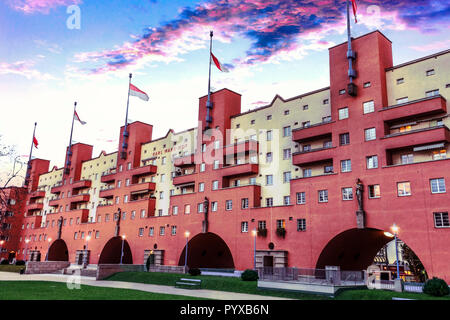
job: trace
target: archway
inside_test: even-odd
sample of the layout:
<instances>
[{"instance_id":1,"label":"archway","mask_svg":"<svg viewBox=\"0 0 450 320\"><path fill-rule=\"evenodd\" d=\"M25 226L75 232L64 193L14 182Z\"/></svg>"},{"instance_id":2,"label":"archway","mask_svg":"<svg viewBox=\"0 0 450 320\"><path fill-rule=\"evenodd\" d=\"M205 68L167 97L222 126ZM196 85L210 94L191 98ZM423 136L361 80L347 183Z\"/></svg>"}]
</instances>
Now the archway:
<instances>
[{"instance_id":1,"label":"archway","mask_svg":"<svg viewBox=\"0 0 450 320\"><path fill-rule=\"evenodd\" d=\"M98 264L119 264L121 256L122 248L122 240L123 242L123 253L122 264L133 264L132 254L131 249L127 241L128 240L124 240L119 236L110 239L105 245L100 255Z\"/></svg>"},{"instance_id":2,"label":"archway","mask_svg":"<svg viewBox=\"0 0 450 320\"><path fill-rule=\"evenodd\" d=\"M188 267L193 268L229 269L234 269L234 261L230 249L222 238L213 233L201 233L192 238L188 243L188 254L187 263ZM180 256L178 265L183 266L185 262L186 246Z\"/></svg>"},{"instance_id":3,"label":"archway","mask_svg":"<svg viewBox=\"0 0 450 320\"><path fill-rule=\"evenodd\" d=\"M374 263L374 259L382 248L394 239L390 234L378 229L367 228L365 229L353 229L347 230L339 234L330 240L322 251L317 261L316 269L325 269L325 266L340 266L341 270L356 271L365 270ZM401 255L401 247L399 244L399 255Z\"/></svg>"},{"instance_id":4,"label":"archway","mask_svg":"<svg viewBox=\"0 0 450 320\"><path fill-rule=\"evenodd\" d=\"M60 239L59 239L55 241L54 241L50 247L48 251L48 261L69 261L69 257L68 250L67 246L64 240Z\"/></svg>"}]
</instances>

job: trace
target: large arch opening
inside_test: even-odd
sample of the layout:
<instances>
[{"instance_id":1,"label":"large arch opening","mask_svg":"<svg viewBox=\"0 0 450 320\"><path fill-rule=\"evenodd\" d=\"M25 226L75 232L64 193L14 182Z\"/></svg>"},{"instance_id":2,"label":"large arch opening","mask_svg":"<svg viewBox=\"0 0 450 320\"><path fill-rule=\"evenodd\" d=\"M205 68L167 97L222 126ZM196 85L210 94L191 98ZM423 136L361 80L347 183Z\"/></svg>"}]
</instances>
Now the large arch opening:
<instances>
[{"instance_id":1,"label":"large arch opening","mask_svg":"<svg viewBox=\"0 0 450 320\"><path fill-rule=\"evenodd\" d=\"M69 261L69 255L67 246L65 241L61 239L57 239L59 240L54 241L52 245L50 247L48 251L48 261Z\"/></svg>"},{"instance_id":2,"label":"large arch opening","mask_svg":"<svg viewBox=\"0 0 450 320\"><path fill-rule=\"evenodd\" d=\"M213 233L201 233L192 238L188 243L187 250L188 250L187 261L188 268L199 268L222 269L234 269L234 261L230 249L222 238ZM186 246L185 246L180 256L178 266L184 266L185 264Z\"/></svg>"},{"instance_id":3,"label":"large arch opening","mask_svg":"<svg viewBox=\"0 0 450 320\"><path fill-rule=\"evenodd\" d=\"M110 239L105 245L100 255L99 259L98 264L119 264L121 256L122 250L122 243L123 245L123 253L122 264L133 264L132 254L131 249L127 241L128 240L124 240L119 236Z\"/></svg>"},{"instance_id":4,"label":"large arch opening","mask_svg":"<svg viewBox=\"0 0 450 320\"><path fill-rule=\"evenodd\" d=\"M387 267L385 270L389 269L389 265L395 265L395 243L392 235L382 230L369 228L363 229L352 229L344 231L333 238L329 241L322 251L317 261L316 268L323 269L327 266L339 266L341 270L356 271L365 270L370 266L380 261L380 255L387 255L381 264L385 263ZM411 269L407 266L413 262L421 264L414 252L405 243L398 239L398 246L399 262L402 268L401 274L405 274L405 269L418 273L419 271ZM391 257L388 257L387 246L391 246ZM420 274L416 274L416 278L420 278ZM424 268L422 274L426 274ZM385 253L382 253L384 249Z\"/></svg>"}]
</instances>

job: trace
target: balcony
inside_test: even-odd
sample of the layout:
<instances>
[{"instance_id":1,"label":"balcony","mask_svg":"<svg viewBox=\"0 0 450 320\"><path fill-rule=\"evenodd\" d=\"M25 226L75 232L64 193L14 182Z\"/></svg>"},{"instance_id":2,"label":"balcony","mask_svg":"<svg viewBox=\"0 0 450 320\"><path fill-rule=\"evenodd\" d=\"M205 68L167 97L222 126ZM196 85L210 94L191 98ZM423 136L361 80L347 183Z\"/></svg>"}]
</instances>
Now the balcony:
<instances>
[{"instance_id":1,"label":"balcony","mask_svg":"<svg viewBox=\"0 0 450 320\"><path fill-rule=\"evenodd\" d=\"M59 202L61 199L57 197L50 199L49 204L49 206L56 207L60 206L59 205Z\"/></svg>"},{"instance_id":2,"label":"balcony","mask_svg":"<svg viewBox=\"0 0 450 320\"><path fill-rule=\"evenodd\" d=\"M56 194L61 192L63 188L63 184L62 183L58 183L54 185L51 189L51 193L52 193Z\"/></svg>"},{"instance_id":3,"label":"balcony","mask_svg":"<svg viewBox=\"0 0 450 320\"><path fill-rule=\"evenodd\" d=\"M104 183L109 183L115 181L115 179L116 169L112 169L114 170L111 170L107 173L103 174L101 177L101 182Z\"/></svg>"},{"instance_id":4,"label":"balcony","mask_svg":"<svg viewBox=\"0 0 450 320\"><path fill-rule=\"evenodd\" d=\"M132 169L130 172L133 177L138 177L144 175L151 174L155 174L157 171L157 166L151 165L146 165L148 166L143 166Z\"/></svg>"},{"instance_id":5,"label":"balcony","mask_svg":"<svg viewBox=\"0 0 450 320\"><path fill-rule=\"evenodd\" d=\"M195 182L196 173L194 171L194 173L182 175L180 175L173 177L173 185L179 185L190 184L194 184Z\"/></svg>"},{"instance_id":6,"label":"balcony","mask_svg":"<svg viewBox=\"0 0 450 320\"><path fill-rule=\"evenodd\" d=\"M299 152L293 154L292 157L293 165L300 166L308 165L308 164L327 161L333 159L336 147L329 147L323 148L313 149L309 151Z\"/></svg>"},{"instance_id":7,"label":"balcony","mask_svg":"<svg viewBox=\"0 0 450 320\"><path fill-rule=\"evenodd\" d=\"M384 142L385 148L387 150L402 148L437 142L450 142L450 130L444 125L408 131L407 132L391 134L381 138Z\"/></svg>"},{"instance_id":8,"label":"balcony","mask_svg":"<svg viewBox=\"0 0 450 320\"><path fill-rule=\"evenodd\" d=\"M424 116L442 113L447 113L446 105L446 101L441 95L435 96L412 101L406 103L390 106L382 109L378 112L382 112L382 117L384 122L390 122L396 120L404 120L415 117L420 116Z\"/></svg>"},{"instance_id":9,"label":"balcony","mask_svg":"<svg viewBox=\"0 0 450 320\"><path fill-rule=\"evenodd\" d=\"M87 223L89 220L89 209L75 209L77 210L72 210L68 212L67 212L63 214L69 218L74 218L76 222L76 220L79 216L80 218L80 223Z\"/></svg>"},{"instance_id":10,"label":"balcony","mask_svg":"<svg viewBox=\"0 0 450 320\"><path fill-rule=\"evenodd\" d=\"M257 141L253 140L247 140L247 141L230 145L225 146L224 150L224 154L225 156L230 155L240 154L251 153L258 153L259 147L259 145Z\"/></svg>"},{"instance_id":11,"label":"balcony","mask_svg":"<svg viewBox=\"0 0 450 320\"><path fill-rule=\"evenodd\" d=\"M73 190L85 188L90 188L92 183L91 180L81 180L73 183L72 186Z\"/></svg>"},{"instance_id":12,"label":"balcony","mask_svg":"<svg viewBox=\"0 0 450 320\"><path fill-rule=\"evenodd\" d=\"M136 206L131 209L135 209L135 208L140 210L145 209L146 211L146 218L155 216L156 200L156 198L150 197L145 197L147 198L131 201L129 201L128 204Z\"/></svg>"},{"instance_id":13,"label":"balcony","mask_svg":"<svg viewBox=\"0 0 450 320\"><path fill-rule=\"evenodd\" d=\"M180 167L189 166L194 164L194 159L195 155L193 154L188 155L179 157L175 157L173 160L173 163L175 167Z\"/></svg>"},{"instance_id":14,"label":"balcony","mask_svg":"<svg viewBox=\"0 0 450 320\"><path fill-rule=\"evenodd\" d=\"M32 216L27 216L25 221L23 222L27 223L34 224L34 228L39 228L37 227L41 226L42 218L42 216L38 215L34 215Z\"/></svg>"},{"instance_id":15,"label":"balcony","mask_svg":"<svg viewBox=\"0 0 450 320\"><path fill-rule=\"evenodd\" d=\"M311 140L319 139L324 137L331 136L332 128L333 121L329 122L325 122L312 125L307 127L299 128L292 130L292 140L297 142L301 142Z\"/></svg>"},{"instance_id":16,"label":"balcony","mask_svg":"<svg viewBox=\"0 0 450 320\"><path fill-rule=\"evenodd\" d=\"M148 193L146 192L154 191L156 188L156 184L152 182L147 182L143 183L129 185L127 188L131 194Z\"/></svg>"},{"instance_id":17,"label":"balcony","mask_svg":"<svg viewBox=\"0 0 450 320\"><path fill-rule=\"evenodd\" d=\"M43 203L32 203L34 204L30 204L27 206L27 210L29 211L42 210L43 208Z\"/></svg>"},{"instance_id":18,"label":"balcony","mask_svg":"<svg viewBox=\"0 0 450 320\"><path fill-rule=\"evenodd\" d=\"M30 194L30 199L43 198L45 197L45 191L41 190L43 191L38 190L36 191L35 191L31 193Z\"/></svg>"},{"instance_id":19,"label":"balcony","mask_svg":"<svg viewBox=\"0 0 450 320\"><path fill-rule=\"evenodd\" d=\"M76 203L85 202L89 202L90 198L90 195L88 194L80 194L78 195L74 195L71 197L70 198L70 203Z\"/></svg>"},{"instance_id":20,"label":"balcony","mask_svg":"<svg viewBox=\"0 0 450 320\"><path fill-rule=\"evenodd\" d=\"M220 169L220 173L221 173L223 177L236 177L246 175L257 174L259 171L259 166L258 164L246 163L247 164L242 164L234 165L223 167Z\"/></svg>"},{"instance_id":21,"label":"balcony","mask_svg":"<svg viewBox=\"0 0 450 320\"><path fill-rule=\"evenodd\" d=\"M100 198L113 198L113 197L115 193L115 188L108 188L100 190L99 195Z\"/></svg>"}]
</instances>

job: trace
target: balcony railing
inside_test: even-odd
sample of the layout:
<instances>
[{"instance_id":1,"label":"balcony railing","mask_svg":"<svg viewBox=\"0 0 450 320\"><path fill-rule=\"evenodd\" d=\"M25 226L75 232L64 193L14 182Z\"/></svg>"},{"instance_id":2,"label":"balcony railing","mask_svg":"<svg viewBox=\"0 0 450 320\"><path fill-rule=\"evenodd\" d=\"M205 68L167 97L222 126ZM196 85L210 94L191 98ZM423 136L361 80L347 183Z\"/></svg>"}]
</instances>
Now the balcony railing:
<instances>
[{"instance_id":1,"label":"balcony railing","mask_svg":"<svg viewBox=\"0 0 450 320\"><path fill-rule=\"evenodd\" d=\"M444 125L440 125L434 127L418 129L404 132L387 135L380 139L384 140L385 149L390 150L400 148L437 142L450 142L450 130Z\"/></svg>"},{"instance_id":2,"label":"balcony railing","mask_svg":"<svg viewBox=\"0 0 450 320\"><path fill-rule=\"evenodd\" d=\"M89 202L90 198L90 194L86 193L84 194L80 194L71 196L70 199L70 203L87 202Z\"/></svg>"},{"instance_id":3,"label":"balcony railing","mask_svg":"<svg viewBox=\"0 0 450 320\"><path fill-rule=\"evenodd\" d=\"M292 131L292 140L298 142L306 141L310 140L319 139L323 137L330 136L332 131L332 124L336 121L328 121L324 122L315 124L305 127L294 129Z\"/></svg>"},{"instance_id":4,"label":"balcony railing","mask_svg":"<svg viewBox=\"0 0 450 320\"><path fill-rule=\"evenodd\" d=\"M35 191L31 193L30 194L30 199L41 198L45 197L45 191L41 190L36 190L38 191Z\"/></svg>"},{"instance_id":5,"label":"balcony railing","mask_svg":"<svg viewBox=\"0 0 450 320\"><path fill-rule=\"evenodd\" d=\"M259 147L259 143L255 140L246 140L246 141L233 144L225 146L224 149L224 155L232 155L246 153L258 153Z\"/></svg>"},{"instance_id":6,"label":"balcony railing","mask_svg":"<svg viewBox=\"0 0 450 320\"><path fill-rule=\"evenodd\" d=\"M182 167L187 166L194 165L194 160L195 154L192 153L192 154L187 155L178 157L174 157L173 162L174 166L177 167Z\"/></svg>"},{"instance_id":7,"label":"balcony railing","mask_svg":"<svg viewBox=\"0 0 450 320\"><path fill-rule=\"evenodd\" d=\"M196 172L193 172L193 173L181 175L177 175L173 177L173 185L181 185L186 184L195 183Z\"/></svg>"},{"instance_id":8,"label":"balcony railing","mask_svg":"<svg viewBox=\"0 0 450 320\"><path fill-rule=\"evenodd\" d=\"M259 171L259 165L257 164L249 163L245 163L243 164L239 164L235 165L225 166L220 169L220 173L225 177L234 177L246 175L257 174Z\"/></svg>"},{"instance_id":9,"label":"balcony railing","mask_svg":"<svg viewBox=\"0 0 450 320\"><path fill-rule=\"evenodd\" d=\"M91 187L92 181L90 180L79 180L81 181L77 181L72 184L72 188L75 190L76 189L89 188Z\"/></svg>"},{"instance_id":10,"label":"balcony railing","mask_svg":"<svg viewBox=\"0 0 450 320\"><path fill-rule=\"evenodd\" d=\"M334 156L334 151L337 147L324 147L322 148L312 149L308 151L304 151L293 153L292 158L293 164L297 166L301 166L317 162L322 162L332 160Z\"/></svg>"},{"instance_id":11,"label":"balcony railing","mask_svg":"<svg viewBox=\"0 0 450 320\"><path fill-rule=\"evenodd\" d=\"M389 121L405 119L419 116L432 115L432 114L445 113L447 112L446 104L446 100L442 96L438 95L436 96L428 97L408 102L387 107L381 109L382 115L384 121Z\"/></svg>"}]
</instances>

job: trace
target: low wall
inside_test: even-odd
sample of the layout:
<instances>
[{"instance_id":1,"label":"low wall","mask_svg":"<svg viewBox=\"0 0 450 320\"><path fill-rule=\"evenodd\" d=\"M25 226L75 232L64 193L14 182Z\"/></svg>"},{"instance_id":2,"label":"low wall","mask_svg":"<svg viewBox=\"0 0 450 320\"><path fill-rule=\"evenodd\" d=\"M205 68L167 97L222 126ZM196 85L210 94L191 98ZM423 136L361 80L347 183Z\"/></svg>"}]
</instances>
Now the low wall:
<instances>
[{"instance_id":1,"label":"low wall","mask_svg":"<svg viewBox=\"0 0 450 320\"><path fill-rule=\"evenodd\" d=\"M150 272L156 272L175 273L187 273L184 266L174 266L160 265L156 265L154 266L150 266Z\"/></svg>"},{"instance_id":2,"label":"low wall","mask_svg":"<svg viewBox=\"0 0 450 320\"><path fill-rule=\"evenodd\" d=\"M307 283L280 281L262 281L258 280L257 285L258 288L279 290L299 292L304 292L334 296L338 290L339 290L347 287L342 286L324 285Z\"/></svg>"},{"instance_id":3,"label":"low wall","mask_svg":"<svg viewBox=\"0 0 450 320\"><path fill-rule=\"evenodd\" d=\"M145 270L145 265L119 264L101 264L99 265L98 266L96 276L96 280L101 280L115 273L122 272L144 272Z\"/></svg>"},{"instance_id":4,"label":"low wall","mask_svg":"<svg viewBox=\"0 0 450 320\"><path fill-rule=\"evenodd\" d=\"M26 269L25 273L28 274L35 274L52 273L66 268L70 266L70 262L66 261L46 261L42 262L32 261L27 261L26 264Z\"/></svg>"}]
</instances>

